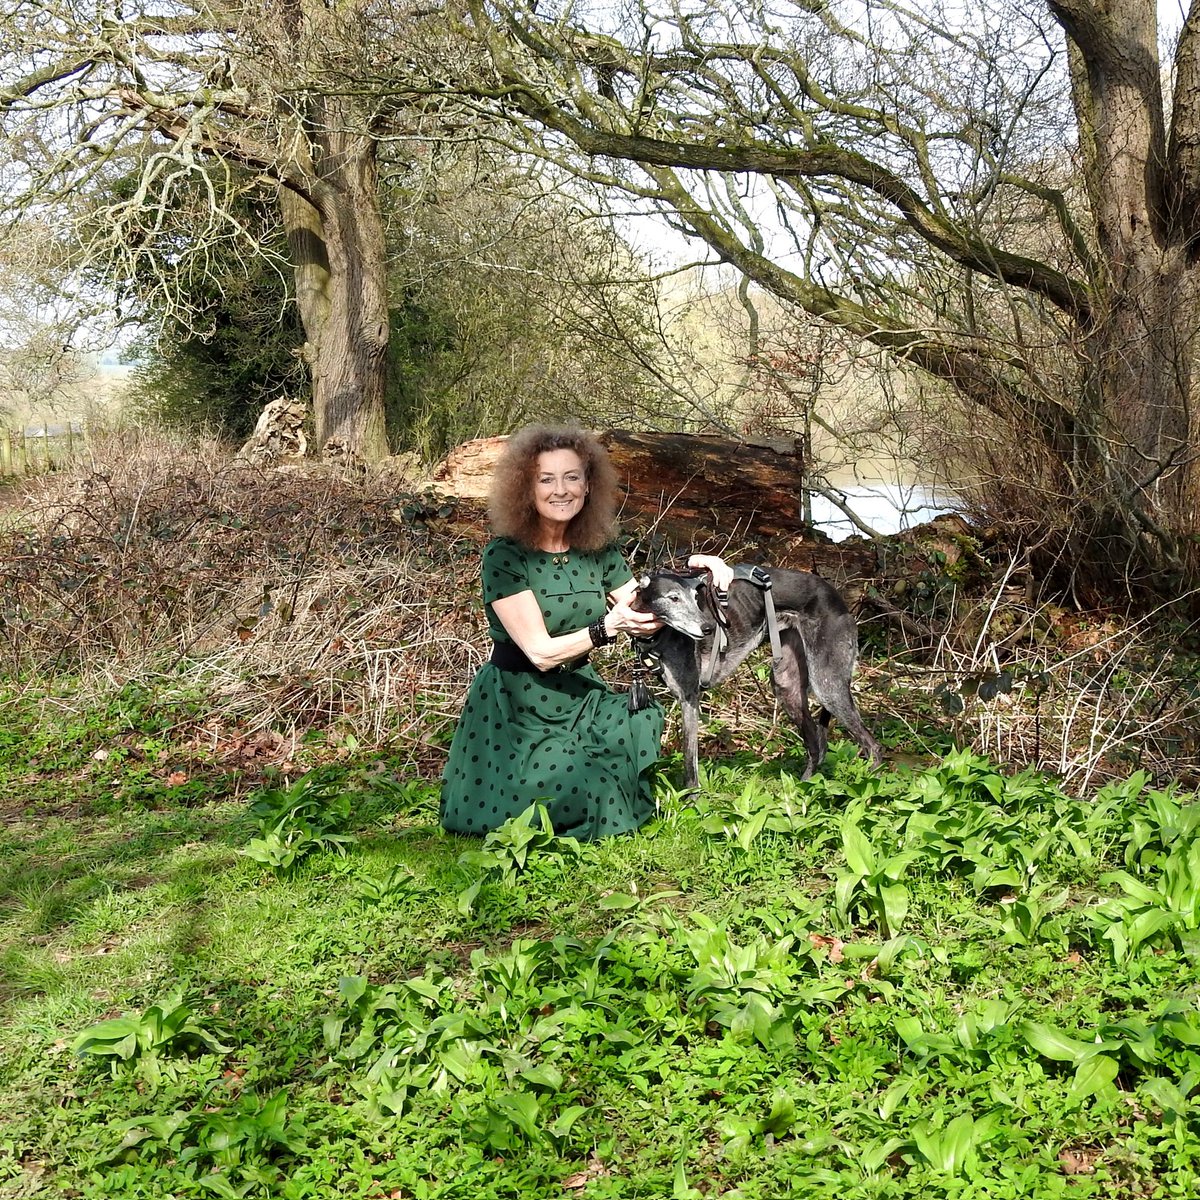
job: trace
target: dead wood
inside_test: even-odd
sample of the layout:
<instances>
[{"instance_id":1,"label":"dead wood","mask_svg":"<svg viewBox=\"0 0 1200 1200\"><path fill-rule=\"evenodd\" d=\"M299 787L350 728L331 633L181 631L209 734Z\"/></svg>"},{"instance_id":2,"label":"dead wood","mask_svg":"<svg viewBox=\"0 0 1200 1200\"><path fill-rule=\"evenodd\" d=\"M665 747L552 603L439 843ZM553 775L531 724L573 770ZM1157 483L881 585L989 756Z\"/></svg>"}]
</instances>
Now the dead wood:
<instances>
[{"instance_id":1,"label":"dead wood","mask_svg":"<svg viewBox=\"0 0 1200 1200\"><path fill-rule=\"evenodd\" d=\"M872 576L876 568L876 549L868 542L836 545L804 523L799 507L804 464L797 453L710 435L607 431L599 436L610 452L622 493L620 519L626 539L636 542L641 556L659 561L694 550L712 550L738 561L755 561L818 572L843 587ZM438 487L465 501L479 501L487 496L492 474L506 441L502 436L475 440L456 447L435 470L432 479Z\"/></svg>"}]
</instances>

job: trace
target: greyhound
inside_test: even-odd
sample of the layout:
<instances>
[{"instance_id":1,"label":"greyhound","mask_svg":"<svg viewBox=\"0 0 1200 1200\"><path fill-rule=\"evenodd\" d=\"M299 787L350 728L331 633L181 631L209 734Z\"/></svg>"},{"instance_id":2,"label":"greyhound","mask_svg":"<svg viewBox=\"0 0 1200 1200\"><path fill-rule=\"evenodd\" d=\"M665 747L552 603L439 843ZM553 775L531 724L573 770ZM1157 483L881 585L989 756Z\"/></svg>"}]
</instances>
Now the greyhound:
<instances>
[{"instance_id":1,"label":"greyhound","mask_svg":"<svg viewBox=\"0 0 1200 1200\"><path fill-rule=\"evenodd\" d=\"M857 624L837 590L820 576L776 568L738 567L725 605L715 591L707 572L685 574L662 571L640 577L633 607L656 614L665 624L659 632L635 642L644 663L661 669L667 687L681 704L685 747L685 786L698 787L698 733L700 692L729 678L754 649L770 638L773 652L772 681L777 698L800 729L808 756L802 779L809 780L826 756L829 720L835 716L876 766L881 762L881 748L863 722L849 689L857 654ZM810 691L824 708L815 721L809 706Z\"/></svg>"}]
</instances>

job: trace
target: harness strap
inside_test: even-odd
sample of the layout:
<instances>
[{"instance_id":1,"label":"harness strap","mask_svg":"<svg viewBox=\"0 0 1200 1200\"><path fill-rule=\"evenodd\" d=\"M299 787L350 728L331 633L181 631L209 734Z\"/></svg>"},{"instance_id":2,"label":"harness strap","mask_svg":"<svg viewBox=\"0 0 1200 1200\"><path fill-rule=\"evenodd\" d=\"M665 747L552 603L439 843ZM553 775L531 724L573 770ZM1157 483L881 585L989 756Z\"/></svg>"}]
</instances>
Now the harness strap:
<instances>
[{"instance_id":1,"label":"harness strap","mask_svg":"<svg viewBox=\"0 0 1200 1200\"><path fill-rule=\"evenodd\" d=\"M778 622L772 592L772 580L770 575L764 568L751 564L739 564L734 571L734 579L751 583L763 590L763 594L767 630L770 643L773 669L779 665L782 654Z\"/></svg>"},{"instance_id":2,"label":"harness strap","mask_svg":"<svg viewBox=\"0 0 1200 1200\"><path fill-rule=\"evenodd\" d=\"M777 618L771 589L769 583L764 590L764 601L767 629L771 647L772 663L772 669L775 670L780 664L782 656L781 642Z\"/></svg>"},{"instance_id":3,"label":"harness strap","mask_svg":"<svg viewBox=\"0 0 1200 1200\"><path fill-rule=\"evenodd\" d=\"M716 672L717 666L724 653L728 640L723 611L720 618L716 621L713 636L708 662L701 672L701 685L707 687L711 684ZM719 612L721 606L715 606Z\"/></svg>"}]
</instances>

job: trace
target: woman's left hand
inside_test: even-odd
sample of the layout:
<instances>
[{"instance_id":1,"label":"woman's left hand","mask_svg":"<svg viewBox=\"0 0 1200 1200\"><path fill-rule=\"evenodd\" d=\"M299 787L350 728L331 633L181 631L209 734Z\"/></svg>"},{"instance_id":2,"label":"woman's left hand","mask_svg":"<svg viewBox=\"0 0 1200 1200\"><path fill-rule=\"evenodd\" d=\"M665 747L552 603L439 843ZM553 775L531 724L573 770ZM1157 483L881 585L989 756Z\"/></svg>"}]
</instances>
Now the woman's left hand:
<instances>
[{"instance_id":1,"label":"woman's left hand","mask_svg":"<svg viewBox=\"0 0 1200 1200\"><path fill-rule=\"evenodd\" d=\"M734 570L718 556L699 554L692 554L687 561L688 567L708 570L712 577L714 587L718 590L723 592L728 590L734 578Z\"/></svg>"}]
</instances>

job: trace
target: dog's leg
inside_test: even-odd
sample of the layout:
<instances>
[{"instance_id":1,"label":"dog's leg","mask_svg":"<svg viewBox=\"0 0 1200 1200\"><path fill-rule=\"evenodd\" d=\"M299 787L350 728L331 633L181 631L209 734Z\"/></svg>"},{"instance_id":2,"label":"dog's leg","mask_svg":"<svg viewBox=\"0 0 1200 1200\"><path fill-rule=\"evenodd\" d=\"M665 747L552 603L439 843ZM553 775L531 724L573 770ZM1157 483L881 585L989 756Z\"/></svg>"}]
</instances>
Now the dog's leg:
<instances>
[{"instance_id":1,"label":"dog's leg","mask_svg":"<svg viewBox=\"0 0 1200 1200\"><path fill-rule=\"evenodd\" d=\"M848 615L821 621L815 630L806 625L800 625L800 635L808 660L810 690L825 708L824 725L828 724L828 713L836 718L874 765L882 763L881 747L864 723L850 691L850 683L857 654L857 636L853 621Z\"/></svg>"},{"instance_id":2,"label":"dog's leg","mask_svg":"<svg viewBox=\"0 0 1200 1200\"><path fill-rule=\"evenodd\" d=\"M698 789L699 785L698 763L699 755L698 735L699 719L699 707L698 696L694 695L681 701L681 709L684 749L684 786L690 789Z\"/></svg>"},{"instance_id":3,"label":"dog's leg","mask_svg":"<svg viewBox=\"0 0 1200 1200\"><path fill-rule=\"evenodd\" d=\"M684 756L684 783L687 788L694 789L699 787L698 760L698 748L701 645L670 628L659 633L658 644L664 682L681 707Z\"/></svg>"},{"instance_id":4,"label":"dog's leg","mask_svg":"<svg viewBox=\"0 0 1200 1200\"><path fill-rule=\"evenodd\" d=\"M799 728L805 745L807 759L801 780L809 780L823 761L827 744L828 713L822 713L820 721L814 720L809 703L808 664L801 638L795 630L787 629L781 633L781 655L772 672L772 681L776 697L784 710Z\"/></svg>"}]
</instances>

